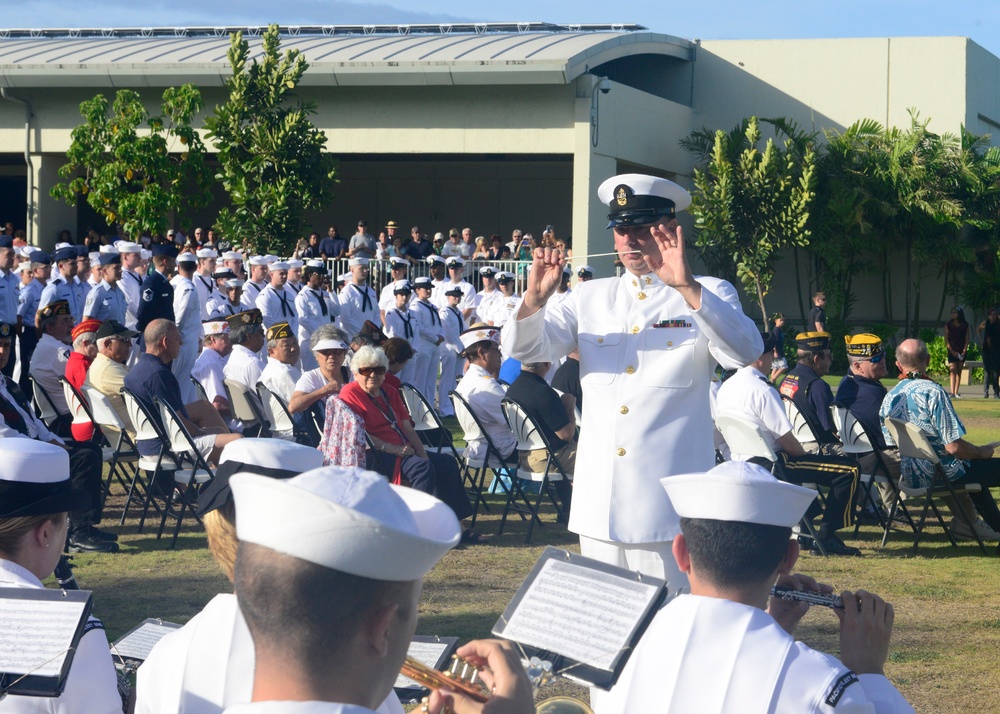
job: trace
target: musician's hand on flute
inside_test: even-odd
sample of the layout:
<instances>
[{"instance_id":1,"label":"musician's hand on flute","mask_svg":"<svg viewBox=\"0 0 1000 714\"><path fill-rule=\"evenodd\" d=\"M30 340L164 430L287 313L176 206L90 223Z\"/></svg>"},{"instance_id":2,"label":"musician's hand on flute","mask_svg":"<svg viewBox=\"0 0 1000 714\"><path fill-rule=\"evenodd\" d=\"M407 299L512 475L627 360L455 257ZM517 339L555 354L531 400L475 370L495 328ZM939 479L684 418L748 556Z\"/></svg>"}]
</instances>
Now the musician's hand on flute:
<instances>
[{"instance_id":1,"label":"musician's hand on flute","mask_svg":"<svg viewBox=\"0 0 1000 714\"><path fill-rule=\"evenodd\" d=\"M845 608L834 610L841 622L840 642L841 660L844 664L858 674L884 674L884 664L887 659L894 617L893 607L878 596L863 590L853 593L847 590L841 595Z\"/></svg>"},{"instance_id":2,"label":"musician's hand on flute","mask_svg":"<svg viewBox=\"0 0 1000 714\"><path fill-rule=\"evenodd\" d=\"M556 291L562 280L565 260L559 250L547 248L535 248L532 265L527 277L527 285L522 298L521 306L517 314L517 319L525 319L538 311Z\"/></svg>"},{"instance_id":3,"label":"musician's hand on flute","mask_svg":"<svg viewBox=\"0 0 1000 714\"><path fill-rule=\"evenodd\" d=\"M768 606L767 611L785 631L792 635L799 621L808 612L810 605L804 602L798 602L771 597ZM779 576L775 584L776 586L797 591L807 591L828 594L833 592L833 587L827 584L817 582L814 578L797 572L796 574L783 574Z\"/></svg>"},{"instance_id":4,"label":"musician's hand on flute","mask_svg":"<svg viewBox=\"0 0 1000 714\"><path fill-rule=\"evenodd\" d=\"M457 649L455 654L480 669L480 677L492 693L487 703L477 703L461 694L443 690L432 691L428 710L434 714L444 711L445 705L457 714L533 714L534 707L532 686L521 664L519 656L509 641L491 640L474 640Z\"/></svg>"}]
</instances>

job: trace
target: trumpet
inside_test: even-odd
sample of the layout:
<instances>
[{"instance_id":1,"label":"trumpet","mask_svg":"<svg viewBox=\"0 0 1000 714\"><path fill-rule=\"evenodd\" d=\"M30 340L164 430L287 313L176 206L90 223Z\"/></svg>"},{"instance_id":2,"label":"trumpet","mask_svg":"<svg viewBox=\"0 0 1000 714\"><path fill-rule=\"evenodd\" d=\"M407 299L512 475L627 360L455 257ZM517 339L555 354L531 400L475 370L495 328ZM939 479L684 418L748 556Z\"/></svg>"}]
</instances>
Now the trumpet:
<instances>
[{"instance_id":1,"label":"trumpet","mask_svg":"<svg viewBox=\"0 0 1000 714\"><path fill-rule=\"evenodd\" d=\"M434 669L411 657L406 658L400 671L403 675L432 690L447 689L461 693L480 704L488 701L489 695L482 683L478 678L478 670L472 665L454 655L449 670L441 671ZM536 714L594 714L591 708L579 700L564 696L558 696L549 698L538 703L535 710ZM531 677L531 667L528 672L534 687L552 679L552 674L540 678Z\"/></svg>"}]
</instances>

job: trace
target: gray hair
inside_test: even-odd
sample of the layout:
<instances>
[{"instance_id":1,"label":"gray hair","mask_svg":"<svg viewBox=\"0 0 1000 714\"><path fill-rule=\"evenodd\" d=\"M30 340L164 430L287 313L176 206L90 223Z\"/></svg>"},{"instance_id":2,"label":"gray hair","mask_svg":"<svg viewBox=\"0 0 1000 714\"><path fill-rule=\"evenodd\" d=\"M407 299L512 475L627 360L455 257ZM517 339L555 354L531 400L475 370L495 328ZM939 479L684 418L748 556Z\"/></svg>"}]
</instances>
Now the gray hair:
<instances>
[{"instance_id":1,"label":"gray hair","mask_svg":"<svg viewBox=\"0 0 1000 714\"><path fill-rule=\"evenodd\" d=\"M117 338L112 335L99 339L97 342L98 349L103 351L107 349L110 342L115 340ZM75 341L74 344L75 347Z\"/></svg>"},{"instance_id":2,"label":"gray hair","mask_svg":"<svg viewBox=\"0 0 1000 714\"><path fill-rule=\"evenodd\" d=\"M74 339L72 345L73 349L79 350L83 348L85 342L95 343L96 332L87 332L81 334Z\"/></svg>"},{"instance_id":3,"label":"gray hair","mask_svg":"<svg viewBox=\"0 0 1000 714\"><path fill-rule=\"evenodd\" d=\"M242 345L252 336L258 331L262 331L262 327L258 324L242 324L234 328L231 328L229 337L232 344L237 345Z\"/></svg>"},{"instance_id":4,"label":"gray hair","mask_svg":"<svg viewBox=\"0 0 1000 714\"><path fill-rule=\"evenodd\" d=\"M551 368L552 362L530 362L530 363L521 363L521 370L537 373L542 373L547 371Z\"/></svg>"},{"instance_id":5,"label":"gray hair","mask_svg":"<svg viewBox=\"0 0 1000 714\"><path fill-rule=\"evenodd\" d=\"M382 349L366 345L360 348L352 357L350 366L353 373L357 373L359 369L370 367L383 367L388 369L389 360Z\"/></svg>"},{"instance_id":6,"label":"gray hair","mask_svg":"<svg viewBox=\"0 0 1000 714\"><path fill-rule=\"evenodd\" d=\"M310 337L310 349L314 350L316 345L325 340L339 340L346 345L349 344L349 340L345 332L331 323L322 325L315 330Z\"/></svg>"}]
</instances>

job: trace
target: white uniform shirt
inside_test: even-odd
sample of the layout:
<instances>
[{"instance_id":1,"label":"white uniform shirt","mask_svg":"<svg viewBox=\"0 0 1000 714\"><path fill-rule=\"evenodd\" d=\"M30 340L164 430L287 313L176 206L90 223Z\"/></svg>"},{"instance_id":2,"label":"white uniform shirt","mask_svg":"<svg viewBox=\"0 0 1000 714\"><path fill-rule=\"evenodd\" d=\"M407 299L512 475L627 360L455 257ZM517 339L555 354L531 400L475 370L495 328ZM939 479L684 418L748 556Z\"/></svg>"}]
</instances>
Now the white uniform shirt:
<instances>
[{"instance_id":1,"label":"white uniform shirt","mask_svg":"<svg viewBox=\"0 0 1000 714\"><path fill-rule=\"evenodd\" d=\"M439 315L445 340L441 346L456 353L460 353L464 350L460 337L461 333L465 330L466 326L465 321L462 315L461 308L455 308L449 306L439 309Z\"/></svg>"},{"instance_id":2,"label":"white uniform shirt","mask_svg":"<svg viewBox=\"0 0 1000 714\"><path fill-rule=\"evenodd\" d=\"M792 431L792 425L787 416L778 392L767 380L765 376L752 366L745 366L732 375L719 387L716 399L717 413L729 412L737 414L760 427L765 438L770 440L774 449L780 450L776 439ZM731 452L731 460L747 461L752 456Z\"/></svg>"},{"instance_id":3,"label":"white uniform shirt","mask_svg":"<svg viewBox=\"0 0 1000 714\"><path fill-rule=\"evenodd\" d=\"M259 379L264 366L264 360L256 353L251 351L243 345L233 345L233 349L224 368L224 377L244 384L251 391L256 392L256 384Z\"/></svg>"},{"instance_id":4,"label":"white uniform shirt","mask_svg":"<svg viewBox=\"0 0 1000 714\"><path fill-rule=\"evenodd\" d=\"M192 280L178 274L170 281L174 289L173 307L174 311L174 320L181 334L182 342L182 350L193 348L196 355L198 343L203 335L203 330L198 293Z\"/></svg>"},{"instance_id":5,"label":"white uniform shirt","mask_svg":"<svg viewBox=\"0 0 1000 714\"><path fill-rule=\"evenodd\" d=\"M208 306L208 311L210 315L221 314L226 317L240 313L248 309L241 303L234 305L228 301L228 297L218 292L209 299Z\"/></svg>"},{"instance_id":6,"label":"white uniform shirt","mask_svg":"<svg viewBox=\"0 0 1000 714\"><path fill-rule=\"evenodd\" d=\"M430 302L424 302L418 299L411 302L409 311L413 318L412 327L417 338L413 343L414 350L427 352L435 349L438 343L438 338L443 335L440 317L437 307Z\"/></svg>"},{"instance_id":7,"label":"white uniform shirt","mask_svg":"<svg viewBox=\"0 0 1000 714\"><path fill-rule=\"evenodd\" d=\"M116 675L103 625L97 618L90 617L73 658L63 693L58 698L31 697L8 695L0 704L0 710L5 714L122 714L122 700L118 691ZM0 559L0 587L44 589L42 583L31 572L14 562Z\"/></svg>"},{"instance_id":8,"label":"white uniform shirt","mask_svg":"<svg viewBox=\"0 0 1000 714\"><path fill-rule=\"evenodd\" d=\"M478 292L476 298L475 321L486 322L486 316L492 308L493 302L503 299L503 293L498 288L491 291L482 291Z\"/></svg>"},{"instance_id":9,"label":"white uniform shirt","mask_svg":"<svg viewBox=\"0 0 1000 714\"><path fill-rule=\"evenodd\" d=\"M681 594L657 613L631 656L614 688L603 699L602 714L657 712L665 714L738 714L764 712L771 714L903 714L915 711L884 676L872 674L856 675L834 657L811 649L791 637L770 615L758 608L717 598Z\"/></svg>"},{"instance_id":10,"label":"white uniform shirt","mask_svg":"<svg viewBox=\"0 0 1000 714\"><path fill-rule=\"evenodd\" d=\"M215 280L210 276L206 276L196 271L192 280L197 291L201 307L201 321L207 320L210 314L208 304L210 299L216 291L216 287Z\"/></svg>"},{"instance_id":11,"label":"white uniform shirt","mask_svg":"<svg viewBox=\"0 0 1000 714\"><path fill-rule=\"evenodd\" d=\"M638 276L627 273L621 277L593 280L578 286L568 299L550 309L547 305L526 320L509 319L502 331L504 352L523 362L554 361L576 348L580 351L581 386L587 403L604 407L583 410L569 530L590 538L636 544L670 541L679 531L679 519L658 479L664 476L708 471L715 463L708 389L715 361L733 370L758 359L764 348L755 324L743 314L737 293L729 283L712 277L697 278L703 287L700 310L693 311L677 291L665 285L654 273Z\"/></svg>"},{"instance_id":12,"label":"white uniform shirt","mask_svg":"<svg viewBox=\"0 0 1000 714\"><path fill-rule=\"evenodd\" d=\"M398 308L393 306L386 310L384 330L387 337L397 337L405 339L413 345L415 336L415 329L414 318L407 308Z\"/></svg>"},{"instance_id":13,"label":"white uniform shirt","mask_svg":"<svg viewBox=\"0 0 1000 714\"><path fill-rule=\"evenodd\" d=\"M7 378L0 375L0 396L12 406L20 415L25 424L28 433L26 437L12 426L7 424L2 416L0 416L0 438L33 438L41 441L63 443L62 439L49 431L45 425L35 414L33 408L27 412L22 409L7 387ZM30 400L30 396L25 394L25 398Z\"/></svg>"},{"instance_id":14,"label":"white uniform shirt","mask_svg":"<svg viewBox=\"0 0 1000 714\"><path fill-rule=\"evenodd\" d=\"M369 286L349 283L340 294L340 322L349 339L360 333L365 321L369 320L377 325L381 324L376 292Z\"/></svg>"},{"instance_id":15,"label":"white uniform shirt","mask_svg":"<svg viewBox=\"0 0 1000 714\"><path fill-rule=\"evenodd\" d=\"M447 297L444 293L448 290L458 287L462 290L463 295L459 303L459 308L463 310L475 308L477 303L477 293L474 287L464 279L457 284L446 280L432 290L431 302L439 308L447 307L448 304Z\"/></svg>"},{"instance_id":16,"label":"white uniform shirt","mask_svg":"<svg viewBox=\"0 0 1000 714\"><path fill-rule=\"evenodd\" d=\"M481 314L482 319L494 326L504 326L518 310L521 304L522 298L516 294L509 297L503 295L498 299L492 302L489 306L487 314Z\"/></svg>"},{"instance_id":17,"label":"white uniform shirt","mask_svg":"<svg viewBox=\"0 0 1000 714\"><path fill-rule=\"evenodd\" d=\"M42 334L32 355L28 373L48 395L59 413L66 414L69 410L59 378L65 376L65 368L72 348L48 334Z\"/></svg>"},{"instance_id":18,"label":"white uniform shirt","mask_svg":"<svg viewBox=\"0 0 1000 714\"><path fill-rule=\"evenodd\" d=\"M298 318L298 338L300 342L307 341L313 332L322 325L335 322L340 313L340 306L339 301L333 299L327 291L320 289L314 289L305 286L297 295L294 302Z\"/></svg>"},{"instance_id":19,"label":"white uniform shirt","mask_svg":"<svg viewBox=\"0 0 1000 714\"><path fill-rule=\"evenodd\" d=\"M215 714L249 701L252 693L255 658L252 639L238 607L235 594L220 594L214 598L182 628L166 636L157 643L137 674L137 691L136 714L175 714L179 712L197 712L201 714ZM377 714L399 714L403 710L395 695L391 692Z\"/></svg>"},{"instance_id":20,"label":"white uniform shirt","mask_svg":"<svg viewBox=\"0 0 1000 714\"><path fill-rule=\"evenodd\" d=\"M297 335L298 329L298 317L295 306L295 296L283 288L276 288L269 283L256 298L256 307L261 310L265 330L277 323L288 322L292 334Z\"/></svg>"},{"instance_id":21,"label":"white uniform shirt","mask_svg":"<svg viewBox=\"0 0 1000 714\"><path fill-rule=\"evenodd\" d=\"M275 358L268 356L266 365L261 373L258 381L263 383L266 387L279 396L285 404L289 402L302 373L298 368L281 362Z\"/></svg>"},{"instance_id":22,"label":"white uniform shirt","mask_svg":"<svg viewBox=\"0 0 1000 714\"><path fill-rule=\"evenodd\" d=\"M121 287L126 299L126 321L124 324L130 329L135 329L137 324L137 313L139 304L141 297L141 285L144 278L137 273L123 269L122 274L122 278L119 282L119 287Z\"/></svg>"},{"instance_id":23,"label":"white uniform shirt","mask_svg":"<svg viewBox=\"0 0 1000 714\"><path fill-rule=\"evenodd\" d=\"M240 301L245 310L256 308L256 300L259 294L265 287L267 283L255 283L249 280L244 283Z\"/></svg>"},{"instance_id":24,"label":"white uniform shirt","mask_svg":"<svg viewBox=\"0 0 1000 714\"><path fill-rule=\"evenodd\" d=\"M214 349L205 348L198 356L191 371L191 376L200 383L205 390L209 402L214 402L215 398L220 396L229 401L224 384L224 368L228 358L221 355Z\"/></svg>"},{"instance_id":25,"label":"white uniform shirt","mask_svg":"<svg viewBox=\"0 0 1000 714\"><path fill-rule=\"evenodd\" d=\"M516 439L503 416L500 404L507 393L502 384L479 365L471 364L466 373L455 389L469 404L494 444L503 456L509 456L516 447ZM467 446L463 454L467 459L481 461L486 458L487 446L484 438L470 440L466 436Z\"/></svg>"}]
</instances>

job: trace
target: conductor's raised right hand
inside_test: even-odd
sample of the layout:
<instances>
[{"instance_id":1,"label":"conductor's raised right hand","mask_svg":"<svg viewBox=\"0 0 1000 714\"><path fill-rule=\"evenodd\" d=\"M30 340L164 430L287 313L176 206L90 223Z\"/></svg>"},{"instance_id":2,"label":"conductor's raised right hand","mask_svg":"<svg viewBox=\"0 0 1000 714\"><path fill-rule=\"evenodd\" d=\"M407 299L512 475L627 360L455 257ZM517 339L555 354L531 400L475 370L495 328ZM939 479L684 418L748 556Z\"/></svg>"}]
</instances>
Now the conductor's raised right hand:
<instances>
[{"instance_id":1,"label":"conductor's raised right hand","mask_svg":"<svg viewBox=\"0 0 1000 714\"><path fill-rule=\"evenodd\" d=\"M857 674L884 674L884 664L887 659L894 617L893 606L878 596L863 590L853 593L847 590L841 594L845 608L835 610L841 622L840 643L842 662Z\"/></svg>"},{"instance_id":2,"label":"conductor's raised right hand","mask_svg":"<svg viewBox=\"0 0 1000 714\"><path fill-rule=\"evenodd\" d=\"M556 291L562 280L565 261L560 250L546 248L535 248L532 265L527 277L527 285L522 298L522 304L517 316L518 320L528 317L538 311Z\"/></svg>"}]
</instances>

